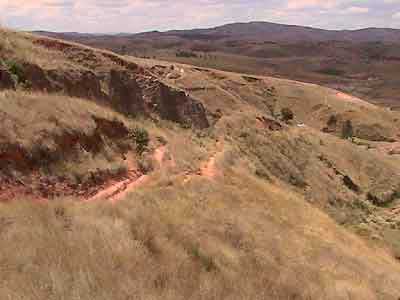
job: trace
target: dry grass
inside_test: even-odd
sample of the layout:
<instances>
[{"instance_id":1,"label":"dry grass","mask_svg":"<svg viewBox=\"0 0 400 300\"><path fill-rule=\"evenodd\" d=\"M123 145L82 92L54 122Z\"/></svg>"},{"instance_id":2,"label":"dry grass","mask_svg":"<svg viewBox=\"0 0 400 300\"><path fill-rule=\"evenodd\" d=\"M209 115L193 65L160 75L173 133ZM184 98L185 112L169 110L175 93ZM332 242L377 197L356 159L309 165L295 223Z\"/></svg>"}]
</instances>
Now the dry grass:
<instances>
[{"instance_id":1,"label":"dry grass","mask_svg":"<svg viewBox=\"0 0 400 300\"><path fill-rule=\"evenodd\" d=\"M2 223L0 265L0 294L2 298L25 299L238 299L392 299L400 294L400 268L381 250L374 252L352 235L339 228L324 215L296 195L259 181L240 168L229 170L229 180L215 185L200 178L183 187L178 180L171 186L154 185L137 191L116 207L105 204L87 205L67 201L43 205L34 205L21 201L12 205L1 205L0 219ZM362 257L353 254L362 252Z\"/></svg>"},{"instance_id":2,"label":"dry grass","mask_svg":"<svg viewBox=\"0 0 400 300\"><path fill-rule=\"evenodd\" d=\"M46 68L76 68L77 65L66 59L62 53L56 51L52 51L39 46L32 44L33 36L27 33L17 32L7 29L0 28L0 59L12 60L20 63L24 62L28 62L36 64Z\"/></svg>"},{"instance_id":3,"label":"dry grass","mask_svg":"<svg viewBox=\"0 0 400 300\"><path fill-rule=\"evenodd\" d=\"M350 107L329 90L288 81L266 78L250 84L240 74L200 72L189 66L179 66L184 68L184 77L169 82L181 87L204 85L211 88L195 90L191 95L201 100L211 112L221 109L222 117L212 129L201 131L186 130L171 122L124 118L118 113L89 101L57 95L5 91L0 93L0 143L19 143L29 149L40 143L51 145L57 135L73 131L90 134L96 126L92 116L121 121L129 128L141 127L148 131L151 137L150 152L165 143L170 157L176 163L150 173L148 184L141 186L116 205L105 203L82 204L72 199L60 199L44 204L33 204L20 199L9 204L0 204L0 299L7 299L299 299L395 299L400 296L400 267L386 251L368 244L331 220L319 207L333 214L329 205L362 199L372 189L388 190L397 184L398 165L391 159L319 131L331 113L347 114L362 124L370 125L379 120L389 137L397 132L396 115L375 107L354 105ZM80 176L97 168L120 168L122 161L117 155L112 141L106 141L100 155L89 155L83 151L74 159L60 162L55 166L58 173ZM293 108L297 122L305 122L307 127L289 127L277 132L270 132L257 123L256 116L268 115L266 90L272 86L276 87L276 98L279 106ZM222 175L215 178L205 178L194 173L217 152L216 165ZM340 173L350 176L362 189L361 196L345 188ZM354 212L344 205L336 209L349 220ZM19 35L12 46L24 50L24 35ZM329 114L314 108L329 105Z\"/></svg>"},{"instance_id":4,"label":"dry grass","mask_svg":"<svg viewBox=\"0 0 400 300\"><path fill-rule=\"evenodd\" d=\"M0 92L0 113L2 117L2 122L0 123L1 139L3 143L10 142L16 142L29 147L40 142L44 143L46 139L52 139L54 136L59 135L64 131L75 131L90 134L95 128L95 123L92 116L111 120L115 119L125 121L123 116L109 109L96 104L92 101L68 97L61 95L50 95L42 93L38 93L6 91Z\"/></svg>"}]
</instances>

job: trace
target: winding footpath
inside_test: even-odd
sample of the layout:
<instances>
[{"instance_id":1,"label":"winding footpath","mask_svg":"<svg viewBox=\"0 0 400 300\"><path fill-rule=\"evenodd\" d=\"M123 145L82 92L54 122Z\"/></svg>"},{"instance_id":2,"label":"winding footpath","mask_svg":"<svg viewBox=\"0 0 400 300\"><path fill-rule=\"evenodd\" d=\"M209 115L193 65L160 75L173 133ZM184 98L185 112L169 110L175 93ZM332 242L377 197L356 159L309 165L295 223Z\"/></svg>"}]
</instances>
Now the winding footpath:
<instances>
[{"instance_id":1,"label":"winding footpath","mask_svg":"<svg viewBox=\"0 0 400 300\"><path fill-rule=\"evenodd\" d=\"M102 200L107 200L114 204L122 200L130 193L134 191L138 188L146 184L150 181L150 175L138 173L137 168L132 159L128 159L127 162L129 178L113 184L110 186L100 191L96 194L84 200L84 202L92 202ZM194 176L201 176L212 180L223 174L218 168L216 164L217 156L223 153L223 142L217 142L217 151L206 161L202 164L197 174L186 174L185 176L184 183L187 183ZM173 158L166 159L166 154L168 150L166 146L161 146L155 150L152 157L158 164L159 169L162 169L166 167L173 167L176 165Z\"/></svg>"}]
</instances>

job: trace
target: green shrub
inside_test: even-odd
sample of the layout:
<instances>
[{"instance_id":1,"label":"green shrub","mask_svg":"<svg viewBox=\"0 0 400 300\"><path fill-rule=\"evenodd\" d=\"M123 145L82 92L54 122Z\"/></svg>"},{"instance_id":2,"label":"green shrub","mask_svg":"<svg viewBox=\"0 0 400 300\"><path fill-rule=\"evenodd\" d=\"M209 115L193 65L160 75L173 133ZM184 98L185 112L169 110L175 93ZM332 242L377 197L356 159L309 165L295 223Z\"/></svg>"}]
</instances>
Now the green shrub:
<instances>
[{"instance_id":1,"label":"green shrub","mask_svg":"<svg viewBox=\"0 0 400 300\"><path fill-rule=\"evenodd\" d=\"M289 108L283 108L281 111L282 119L285 123L286 122L290 121L294 119L294 115L293 111Z\"/></svg>"},{"instance_id":2,"label":"green shrub","mask_svg":"<svg viewBox=\"0 0 400 300\"><path fill-rule=\"evenodd\" d=\"M352 122L350 120L346 120L343 125L342 128L342 138L345 139L349 139L353 138L354 131L353 130Z\"/></svg>"},{"instance_id":3,"label":"green shrub","mask_svg":"<svg viewBox=\"0 0 400 300\"><path fill-rule=\"evenodd\" d=\"M3 63L12 75L13 79L16 83L23 83L25 82L24 75L24 71L22 65L16 61L12 60L6 60L8 61L4 61Z\"/></svg>"},{"instance_id":4,"label":"green shrub","mask_svg":"<svg viewBox=\"0 0 400 300\"><path fill-rule=\"evenodd\" d=\"M146 129L138 127L136 127L133 131L131 135L136 145L136 151L140 154L141 154L147 150L150 141L150 137L149 134Z\"/></svg>"}]
</instances>

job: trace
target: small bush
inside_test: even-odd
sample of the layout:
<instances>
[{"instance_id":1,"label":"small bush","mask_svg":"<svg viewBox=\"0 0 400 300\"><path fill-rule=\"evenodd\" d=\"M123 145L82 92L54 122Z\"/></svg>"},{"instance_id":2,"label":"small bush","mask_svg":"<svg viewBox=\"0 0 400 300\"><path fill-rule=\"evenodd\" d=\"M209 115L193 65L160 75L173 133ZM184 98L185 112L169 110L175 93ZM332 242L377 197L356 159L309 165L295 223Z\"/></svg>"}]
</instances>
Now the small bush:
<instances>
[{"instance_id":1,"label":"small bush","mask_svg":"<svg viewBox=\"0 0 400 300\"><path fill-rule=\"evenodd\" d=\"M193 247L192 250L192 256L200 261L203 266L207 272L211 272L217 270L217 267L213 259L210 257L201 252L197 247Z\"/></svg>"},{"instance_id":2,"label":"small bush","mask_svg":"<svg viewBox=\"0 0 400 300\"><path fill-rule=\"evenodd\" d=\"M128 173L128 167L126 165L122 164L113 164L109 169L110 174L113 176L126 176Z\"/></svg>"},{"instance_id":3,"label":"small bush","mask_svg":"<svg viewBox=\"0 0 400 300\"><path fill-rule=\"evenodd\" d=\"M138 127L136 127L131 134L132 138L133 138L136 145L136 151L140 154L141 154L147 150L150 141L150 137L148 132L146 129Z\"/></svg>"},{"instance_id":4,"label":"small bush","mask_svg":"<svg viewBox=\"0 0 400 300\"><path fill-rule=\"evenodd\" d=\"M153 162L151 158L147 156L142 156L140 160L138 161L138 165L139 171L143 174L147 174L153 171L154 169L154 167Z\"/></svg>"},{"instance_id":5,"label":"small bush","mask_svg":"<svg viewBox=\"0 0 400 300\"><path fill-rule=\"evenodd\" d=\"M167 145L168 143L167 139L165 137L161 136L157 136L157 139L159 143L163 145Z\"/></svg>"},{"instance_id":6,"label":"small bush","mask_svg":"<svg viewBox=\"0 0 400 300\"><path fill-rule=\"evenodd\" d=\"M181 50L176 52L176 57L192 58L196 58L198 57L196 53L189 51L188 51Z\"/></svg>"},{"instance_id":7,"label":"small bush","mask_svg":"<svg viewBox=\"0 0 400 300\"><path fill-rule=\"evenodd\" d=\"M270 176L264 167L260 167L256 169L255 173L257 177L270 181L268 180L271 180L271 177Z\"/></svg>"},{"instance_id":8,"label":"small bush","mask_svg":"<svg viewBox=\"0 0 400 300\"><path fill-rule=\"evenodd\" d=\"M342 138L345 139L349 139L353 138L354 131L353 130L352 122L350 120L346 120L343 125L342 130Z\"/></svg>"},{"instance_id":9,"label":"small bush","mask_svg":"<svg viewBox=\"0 0 400 300\"><path fill-rule=\"evenodd\" d=\"M24 72L23 68L21 64L13 60L9 60L4 62L3 63L11 74L15 83L24 83L25 81L24 76Z\"/></svg>"},{"instance_id":10,"label":"small bush","mask_svg":"<svg viewBox=\"0 0 400 300\"><path fill-rule=\"evenodd\" d=\"M324 69L320 69L319 72L320 73L332 76L341 76L345 75L345 71L333 68L322 68Z\"/></svg>"},{"instance_id":11,"label":"small bush","mask_svg":"<svg viewBox=\"0 0 400 300\"><path fill-rule=\"evenodd\" d=\"M283 108L281 111L282 119L285 123L286 122L290 121L294 119L294 115L293 111L289 108Z\"/></svg>"},{"instance_id":12,"label":"small bush","mask_svg":"<svg viewBox=\"0 0 400 300\"><path fill-rule=\"evenodd\" d=\"M330 127L336 127L338 120L336 115L331 115L328 121L327 122L327 126Z\"/></svg>"}]
</instances>

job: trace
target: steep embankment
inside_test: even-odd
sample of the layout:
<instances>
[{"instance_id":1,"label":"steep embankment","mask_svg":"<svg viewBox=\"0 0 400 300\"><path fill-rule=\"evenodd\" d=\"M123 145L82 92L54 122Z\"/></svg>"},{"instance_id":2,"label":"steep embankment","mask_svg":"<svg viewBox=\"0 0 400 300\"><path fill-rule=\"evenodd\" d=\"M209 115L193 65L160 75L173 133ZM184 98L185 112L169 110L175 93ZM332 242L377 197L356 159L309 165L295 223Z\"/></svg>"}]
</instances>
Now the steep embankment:
<instances>
[{"instance_id":1,"label":"steep embankment","mask_svg":"<svg viewBox=\"0 0 400 300\"><path fill-rule=\"evenodd\" d=\"M0 98L0 143L0 200L15 200L0 204L0 298L31 299L150 299L397 299L400 294L400 265L393 256L397 256L399 227L397 210L400 182L397 156L379 150L387 144L398 142L398 114L338 95L336 91L291 81L222 72L148 60L135 59L55 40L2 31L0 57L4 63L1 73ZM354 141L340 139L344 125L352 122ZM45 202L41 205L25 201L29 197ZM368 239L362 239L344 227L352 229Z\"/></svg>"},{"instance_id":2,"label":"steep embankment","mask_svg":"<svg viewBox=\"0 0 400 300\"><path fill-rule=\"evenodd\" d=\"M186 95L183 91L166 84L151 72L114 54L50 39L39 39L33 36L1 30L0 67L1 89L8 90L0 94L1 100L2 129L0 156L2 158L0 174L2 190L0 199L7 200L22 193L29 194L37 194L36 198L49 198L73 195L87 197L97 193L99 188L114 178L128 180L132 180L144 174L137 166L136 170L126 165L123 158L138 146L147 147L148 141L142 139L148 135L145 129L135 138L135 129L138 125L127 118L140 117L155 120L164 119L201 129L210 126L202 104ZM134 160L139 160L144 149L137 149ZM147 145L136 145L139 141Z\"/></svg>"}]
</instances>

